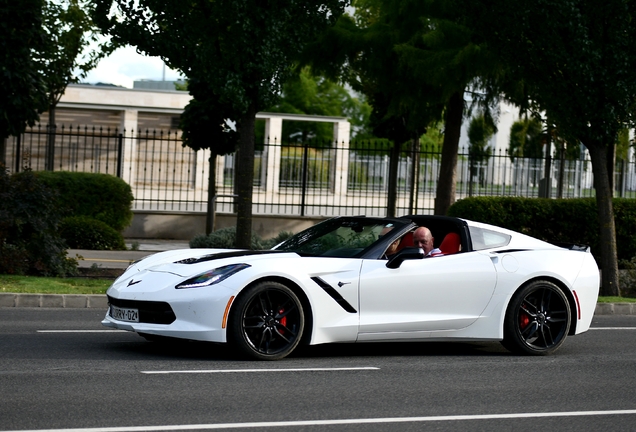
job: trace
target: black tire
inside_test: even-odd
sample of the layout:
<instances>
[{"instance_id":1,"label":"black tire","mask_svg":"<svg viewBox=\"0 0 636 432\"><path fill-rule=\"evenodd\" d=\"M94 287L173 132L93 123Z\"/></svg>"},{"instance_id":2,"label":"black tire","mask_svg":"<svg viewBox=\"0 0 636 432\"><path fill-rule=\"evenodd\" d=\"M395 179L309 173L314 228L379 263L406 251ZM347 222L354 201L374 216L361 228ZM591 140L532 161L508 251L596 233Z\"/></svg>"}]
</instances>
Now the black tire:
<instances>
[{"instance_id":1,"label":"black tire","mask_svg":"<svg viewBox=\"0 0 636 432\"><path fill-rule=\"evenodd\" d=\"M281 283L266 281L257 284L249 288L239 296L232 307L228 327L228 343L241 353L253 358L263 360L277 360L288 356L298 345L301 339L304 328L304 314L301 302L291 289Z\"/></svg>"},{"instance_id":2,"label":"black tire","mask_svg":"<svg viewBox=\"0 0 636 432\"><path fill-rule=\"evenodd\" d=\"M562 290L551 282L538 280L531 283L520 290L514 295L507 309L504 325L504 339L502 343L507 349L517 354L534 355L547 355L553 353L563 344L569 331L571 320L570 305Z\"/></svg>"}]
</instances>

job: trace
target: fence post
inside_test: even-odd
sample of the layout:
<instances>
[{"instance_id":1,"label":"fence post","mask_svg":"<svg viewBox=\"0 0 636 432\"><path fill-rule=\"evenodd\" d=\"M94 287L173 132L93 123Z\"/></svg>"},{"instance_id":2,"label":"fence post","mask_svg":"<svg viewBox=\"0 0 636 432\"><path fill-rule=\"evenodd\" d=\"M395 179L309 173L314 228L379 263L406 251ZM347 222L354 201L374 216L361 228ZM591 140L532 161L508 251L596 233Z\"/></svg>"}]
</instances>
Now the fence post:
<instances>
[{"instance_id":1,"label":"fence post","mask_svg":"<svg viewBox=\"0 0 636 432\"><path fill-rule=\"evenodd\" d=\"M18 134L16 138L16 144L15 165L15 173L20 172L21 158L21 139L22 135Z\"/></svg>"},{"instance_id":2,"label":"fence post","mask_svg":"<svg viewBox=\"0 0 636 432\"><path fill-rule=\"evenodd\" d=\"M308 172L308 143L306 139L303 145L302 175L301 194L300 216L305 216L306 195Z\"/></svg>"},{"instance_id":3,"label":"fence post","mask_svg":"<svg viewBox=\"0 0 636 432\"><path fill-rule=\"evenodd\" d=\"M349 158L350 150L350 124L348 121L334 122L334 132L333 134L335 150L335 161L333 173L333 192L335 196L339 197L339 202L342 202L347 193L348 187Z\"/></svg>"},{"instance_id":4,"label":"fence post","mask_svg":"<svg viewBox=\"0 0 636 432\"><path fill-rule=\"evenodd\" d=\"M123 135L124 134L120 133L116 136L118 137L117 160L117 177L121 179L122 178L123 166Z\"/></svg>"}]
</instances>

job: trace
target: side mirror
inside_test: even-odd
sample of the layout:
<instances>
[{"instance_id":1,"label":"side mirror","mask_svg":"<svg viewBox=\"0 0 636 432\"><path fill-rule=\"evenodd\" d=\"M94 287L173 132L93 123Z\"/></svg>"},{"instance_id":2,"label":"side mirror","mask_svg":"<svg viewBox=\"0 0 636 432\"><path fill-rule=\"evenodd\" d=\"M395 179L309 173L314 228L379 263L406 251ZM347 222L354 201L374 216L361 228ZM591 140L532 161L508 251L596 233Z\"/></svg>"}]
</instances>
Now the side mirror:
<instances>
[{"instance_id":1,"label":"side mirror","mask_svg":"<svg viewBox=\"0 0 636 432\"><path fill-rule=\"evenodd\" d=\"M408 260L423 259L425 256L424 252L421 248L415 247L405 247L388 260L386 267L392 269L399 268L404 260Z\"/></svg>"}]
</instances>

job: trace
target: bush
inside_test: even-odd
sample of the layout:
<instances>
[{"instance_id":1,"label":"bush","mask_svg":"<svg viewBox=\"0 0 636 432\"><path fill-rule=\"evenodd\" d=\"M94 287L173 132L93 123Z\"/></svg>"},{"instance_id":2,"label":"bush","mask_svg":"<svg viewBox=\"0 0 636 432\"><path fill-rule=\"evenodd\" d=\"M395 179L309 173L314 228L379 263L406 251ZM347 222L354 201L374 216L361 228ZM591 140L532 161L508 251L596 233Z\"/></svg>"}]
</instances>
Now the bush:
<instances>
[{"instance_id":1,"label":"bush","mask_svg":"<svg viewBox=\"0 0 636 432\"><path fill-rule=\"evenodd\" d=\"M189 244L191 248L235 248L236 230L235 226L226 228L220 229L208 235L202 234L195 237L191 240ZM257 234L252 233L251 246L252 250L262 250L269 249L294 234L287 232L281 232L274 238L266 240L262 240Z\"/></svg>"},{"instance_id":2,"label":"bush","mask_svg":"<svg viewBox=\"0 0 636 432\"><path fill-rule=\"evenodd\" d=\"M126 248L123 236L118 232L103 222L86 216L76 216L63 219L60 228L61 235L66 241L69 247L79 249L108 250L125 250Z\"/></svg>"},{"instance_id":3,"label":"bush","mask_svg":"<svg viewBox=\"0 0 636 432\"><path fill-rule=\"evenodd\" d=\"M77 274L77 260L66 258L66 245L59 233L58 226L61 216L56 203L56 194L30 170L12 175L8 174L4 167L0 167L0 273L9 274L24 274L48 276L69 276Z\"/></svg>"},{"instance_id":4,"label":"bush","mask_svg":"<svg viewBox=\"0 0 636 432\"><path fill-rule=\"evenodd\" d=\"M91 173L59 171L52 172L48 171L36 172L38 178L58 193L57 202L62 211L63 216L88 216L104 223L120 233L131 223L133 216L131 208L133 197L130 186L121 179L111 175Z\"/></svg>"},{"instance_id":5,"label":"bush","mask_svg":"<svg viewBox=\"0 0 636 432\"><path fill-rule=\"evenodd\" d=\"M597 261L600 262L600 251L599 228L596 201L594 198L566 199L561 200L538 198L497 197L476 197L459 200L449 208L449 216L455 216L503 227L553 243L571 243L589 245ZM636 255L636 238L633 234L636 230L636 200L614 198L614 207L617 238L617 251L619 260L629 260Z\"/></svg>"},{"instance_id":6,"label":"bush","mask_svg":"<svg viewBox=\"0 0 636 432\"><path fill-rule=\"evenodd\" d=\"M189 244L191 248L235 248L236 230L235 226L226 228L220 229L207 235L203 234L196 236L191 240ZM256 234L252 232L251 245L252 250L259 250L264 249L262 239Z\"/></svg>"}]
</instances>

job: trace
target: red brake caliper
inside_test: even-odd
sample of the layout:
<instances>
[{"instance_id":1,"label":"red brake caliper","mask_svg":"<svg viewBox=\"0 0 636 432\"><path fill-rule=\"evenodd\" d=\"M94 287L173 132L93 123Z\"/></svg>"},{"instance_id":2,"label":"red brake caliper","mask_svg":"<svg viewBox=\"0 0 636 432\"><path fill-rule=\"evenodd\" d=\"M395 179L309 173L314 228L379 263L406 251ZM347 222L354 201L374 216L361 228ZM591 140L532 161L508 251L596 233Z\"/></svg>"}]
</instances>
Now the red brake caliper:
<instances>
[{"instance_id":1,"label":"red brake caliper","mask_svg":"<svg viewBox=\"0 0 636 432\"><path fill-rule=\"evenodd\" d=\"M286 326L286 322L287 320L286 315L279 320L280 324L284 327ZM283 314L284 311L285 310L281 308L278 312L280 314L278 315ZM278 331L282 334L284 334L284 330L282 329L281 329Z\"/></svg>"},{"instance_id":2,"label":"red brake caliper","mask_svg":"<svg viewBox=\"0 0 636 432\"><path fill-rule=\"evenodd\" d=\"M529 325L530 321L530 317L524 312L522 312L519 317L520 322L519 322L521 330L522 329L523 329Z\"/></svg>"}]
</instances>

